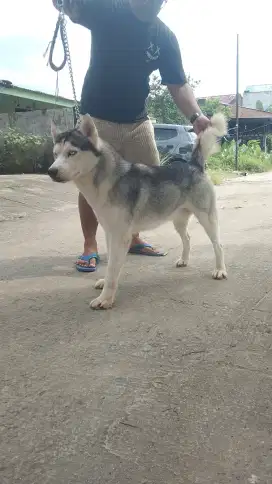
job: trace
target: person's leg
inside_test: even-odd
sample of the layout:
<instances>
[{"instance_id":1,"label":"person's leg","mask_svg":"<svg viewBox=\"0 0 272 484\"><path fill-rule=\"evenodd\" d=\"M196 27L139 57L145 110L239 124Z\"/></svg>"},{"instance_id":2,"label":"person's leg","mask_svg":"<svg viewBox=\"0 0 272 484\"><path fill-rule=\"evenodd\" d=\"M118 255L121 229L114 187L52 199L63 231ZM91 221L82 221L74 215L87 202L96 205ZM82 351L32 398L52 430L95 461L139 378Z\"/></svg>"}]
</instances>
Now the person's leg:
<instances>
[{"instance_id":1,"label":"person's leg","mask_svg":"<svg viewBox=\"0 0 272 484\"><path fill-rule=\"evenodd\" d=\"M78 205L81 224L83 234L84 238L84 248L82 256L79 257L76 263L77 269L80 271L84 271L91 272L95 270L98 259L97 252L97 248L96 235L98 223L95 215L91 207L87 202L81 193L79 193L78 200Z\"/></svg>"},{"instance_id":2,"label":"person's leg","mask_svg":"<svg viewBox=\"0 0 272 484\"><path fill-rule=\"evenodd\" d=\"M76 268L81 272L93 272L96 270L96 266L99 260L97 249L96 235L98 224L96 217L92 209L80 192L79 194L78 201L78 205L81 224L84 240L84 247L82 255L76 260ZM120 137L117 124L94 118L95 123L99 134L101 138L111 143L117 151L119 148L118 142Z\"/></svg>"},{"instance_id":3,"label":"person's leg","mask_svg":"<svg viewBox=\"0 0 272 484\"><path fill-rule=\"evenodd\" d=\"M142 163L151 166L160 164L160 159L158 150L156 145L154 133L154 128L150 120L136 123L132 126L131 125L123 139L120 152L124 159L132 163ZM139 234L134 234L131 242L130 253L154 256L162 256L167 254L165 252L161 252L152 247L143 240Z\"/></svg>"}]
</instances>

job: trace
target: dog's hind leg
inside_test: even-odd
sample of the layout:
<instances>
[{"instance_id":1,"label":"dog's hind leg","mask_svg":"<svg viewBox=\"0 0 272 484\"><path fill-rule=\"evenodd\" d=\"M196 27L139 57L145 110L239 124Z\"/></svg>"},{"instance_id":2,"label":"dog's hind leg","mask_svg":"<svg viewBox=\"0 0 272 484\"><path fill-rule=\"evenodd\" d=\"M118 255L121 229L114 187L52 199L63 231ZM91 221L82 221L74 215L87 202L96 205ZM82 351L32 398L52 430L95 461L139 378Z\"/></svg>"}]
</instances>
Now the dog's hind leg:
<instances>
[{"instance_id":1,"label":"dog's hind leg","mask_svg":"<svg viewBox=\"0 0 272 484\"><path fill-rule=\"evenodd\" d=\"M190 236L187 229L188 227L188 223L192 213L186 209L181 209L178 214L175 218L173 222L176 230L180 236L182 241L183 248L182 252L182 256L180 257L176 263L176 267L186 267L189 261L190 247Z\"/></svg>"},{"instance_id":2,"label":"dog's hind leg","mask_svg":"<svg viewBox=\"0 0 272 484\"><path fill-rule=\"evenodd\" d=\"M212 274L212 277L219 280L227 278L227 273L224 260L224 254L222 246L220 240L218 219L216 207L214 207L209 214L205 212L197 210L194 213L198 220L205 230L213 245L216 261L216 267Z\"/></svg>"},{"instance_id":3,"label":"dog's hind leg","mask_svg":"<svg viewBox=\"0 0 272 484\"><path fill-rule=\"evenodd\" d=\"M108 264L105 279L97 282L96 287L99 288L103 288L101 293L98 298L94 299L90 304L90 307L94 309L107 309L111 308L114 302L116 293L118 286L118 282L122 267L123 267L131 241L132 235L130 232L122 233L111 234L108 239Z\"/></svg>"}]
</instances>

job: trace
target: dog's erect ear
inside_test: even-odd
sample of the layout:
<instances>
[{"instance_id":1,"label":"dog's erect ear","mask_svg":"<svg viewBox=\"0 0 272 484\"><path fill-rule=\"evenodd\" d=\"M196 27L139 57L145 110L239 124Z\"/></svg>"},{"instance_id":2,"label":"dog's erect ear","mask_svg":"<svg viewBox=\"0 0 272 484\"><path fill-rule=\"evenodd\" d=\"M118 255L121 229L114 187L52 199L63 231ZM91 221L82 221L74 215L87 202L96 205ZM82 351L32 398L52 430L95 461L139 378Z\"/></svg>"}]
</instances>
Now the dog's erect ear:
<instances>
[{"instance_id":1,"label":"dog's erect ear","mask_svg":"<svg viewBox=\"0 0 272 484\"><path fill-rule=\"evenodd\" d=\"M56 125L52 119L51 122L51 134L54 144L56 139L57 133L57 129Z\"/></svg>"},{"instance_id":2,"label":"dog's erect ear","mask_svg":"<svg viewBox=\"0 0 272 484\"><path fill-rule=\"evenodd\" d=\"M90 115L86 114L82 115L80 120L79 129L83 135L87 137L98 150L99 147L99 138L97 130L95 124Z\"/></svg>"}]
</instances>

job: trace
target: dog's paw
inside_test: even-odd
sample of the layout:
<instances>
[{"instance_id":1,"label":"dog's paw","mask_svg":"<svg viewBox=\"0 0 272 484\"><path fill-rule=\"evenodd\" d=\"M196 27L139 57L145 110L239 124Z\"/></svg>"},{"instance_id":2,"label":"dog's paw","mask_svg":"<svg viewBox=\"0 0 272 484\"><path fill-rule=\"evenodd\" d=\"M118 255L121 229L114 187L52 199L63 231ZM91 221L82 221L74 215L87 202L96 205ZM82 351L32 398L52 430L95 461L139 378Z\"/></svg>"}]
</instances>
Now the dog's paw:
<instances>
[{"instance_id":1,"label":"dog's paw","mask_svg":"<svg viewBox=\"0 0 272 484\"><path fill-rule=\"evenodd\" d=\"M218 280L227 279L227 273L226 269L215 269L212 274L213 279Z\"/></svg>"},{"instance_id":2,"label":"dog's paw","mask_svg":"<svg viewBox=\"0 0 272 484\"><path fill-rule=\"evenodd\" d=\"M176 263L176 266L177 268L186 267L188 266L188 261L185 261L181 258L179 258Z\"/></svg>"},{"instance_id":3,"label":"dog's paw","mask_svg":"<svg viewBox=\"0 0 272 484\"><path fill-rule=\"evenodd\" d=\"M99 279L95 284L95 289L100 289L101 291L104 287L104 281L106 280L102 279Z\"/></svg>"},{"instance_id":4,"label":"dog's paw","mask_svg":"<svg viewBox=\"0 0 272 484\"><path fill-rule=\"evenodd\" d=\"M107 299L100 296L99 297L90 302L90 308L97 310L100 309L108 309L112 308L114 302L112 297Z\"/></svg>"}]
</instances>

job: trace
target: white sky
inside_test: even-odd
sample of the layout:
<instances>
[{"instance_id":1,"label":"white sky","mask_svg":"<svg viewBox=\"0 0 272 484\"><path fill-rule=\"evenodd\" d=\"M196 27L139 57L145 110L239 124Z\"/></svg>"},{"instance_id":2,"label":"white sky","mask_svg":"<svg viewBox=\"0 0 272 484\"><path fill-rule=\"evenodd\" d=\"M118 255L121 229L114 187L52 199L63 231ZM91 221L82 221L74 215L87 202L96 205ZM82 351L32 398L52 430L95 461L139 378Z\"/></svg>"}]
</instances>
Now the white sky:
<instances>
[{"instance_id":1,"label":"white sky","mask_svg":"<svg viewBox=\"0 0 272 484\"><path fill-rule=\"evenodd\" d=\"M185 72L202 82L196 92L199 96L235 93L236 43L236 34L240 33L240 93L247 85L272 83L271 48L271 34L272 0L260 0L251 6L249 0L230 0L226 1L206 0L170 0L160 16L177 36L181 48ZM46 64L43 54L52 35L57 17L57 13L52 5L51 0L10 0L9 2L3 1L1 5L0 32L0 79L7 79L18 85L51 93L55 93L56 76ZM90 36L88 30L68 22L68 32L78 98L80 96L82 83L89 62ZM67 97L72 97L68 74L66 69L60 73L59 82L60 94Z\"/></svg>"}]
</instances>

